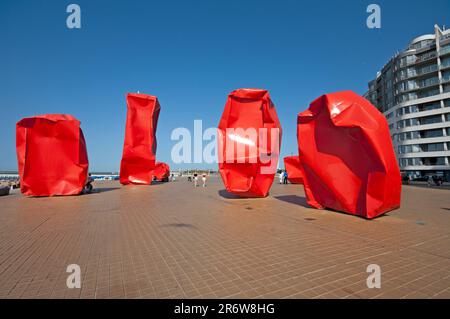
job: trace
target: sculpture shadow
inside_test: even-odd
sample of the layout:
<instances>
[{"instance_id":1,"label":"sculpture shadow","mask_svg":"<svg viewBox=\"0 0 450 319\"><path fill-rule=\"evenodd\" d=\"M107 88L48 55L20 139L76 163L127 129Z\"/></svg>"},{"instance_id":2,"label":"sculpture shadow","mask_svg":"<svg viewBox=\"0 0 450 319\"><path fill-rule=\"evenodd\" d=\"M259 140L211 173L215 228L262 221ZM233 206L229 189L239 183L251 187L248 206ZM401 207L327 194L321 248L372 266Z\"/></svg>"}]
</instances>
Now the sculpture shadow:
<instances>
[{"instance_id":1,"label":"sculpture shadow","mask_svg":"<svg viewBox=\"0 0 450 319\"><path fill-rule=\"evenodd\" d=\"M228 192L224 189L218 191L219 196L223 197L221 198L230 199L245 199L239 196Z\"/></svg>"},{"instance_id":2,"label":"sculpture shadow","mask_svg":"<svg viewBox=\"0 0 450 319\"><path fill-rule=\"evenodd\" d=\"M119 187L111 187L99 188L95 188L94 186L94 188L90 194L95 194L107 192L117 190L121 188Z\"/></svg>"},{"instance_id":3,"label":"sculpture shadow","mask_svg":"<svg viewBox=\"0 0 450 319\"><path fill-rule=\"evenodd\" d=\"M307 203L306 198L301 196L295 195L283 195L281 196L274 196L275 199L286 202L291 204L298 205L302 206L306 208L311 208Z\"/></svg>"}]
</instances>

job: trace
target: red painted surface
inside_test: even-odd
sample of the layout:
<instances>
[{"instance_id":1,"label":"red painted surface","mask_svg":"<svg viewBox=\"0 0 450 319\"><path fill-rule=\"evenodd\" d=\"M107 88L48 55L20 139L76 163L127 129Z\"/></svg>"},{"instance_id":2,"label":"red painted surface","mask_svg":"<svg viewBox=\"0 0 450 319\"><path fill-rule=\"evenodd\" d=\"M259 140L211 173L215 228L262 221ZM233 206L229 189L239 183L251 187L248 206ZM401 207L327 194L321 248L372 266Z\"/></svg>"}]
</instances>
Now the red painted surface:
<instances>
[{"instance_id":1,"label":"red painted surface","mask_svg":"<svg viewBox=\"0 0 450 319\"><path fill-rule=\"evenodd\" d=\"M151 184L153 171L155 169L156 159L155 161L157 144L156 139L156 132L160 109L160 106L157 97L143 94L135 94L129 93L127 96L127 115L125 137L123 152L120 170L120 182L123 184L142 184L147 185Z\"/></svg>"},{"instance_id":2,"label":"red painted surface","mask_svg":"<svg viewBox=\"0 0 450 319\"><path fill-rule=\"evenodd\" d=\"M303 184L303 179L299 160L299 156L290 156L284 158L284 162L285 168L288 174L288 181L293 184Z\"/></svg>"},{"instance_id":3,"label":"red painted surface","mask_svg":"<svg viewBox=\"0 0 450 319\"><path fill-rule=\"evenodd\" d=\"M229 94L218 128L218 146L219 170L227 191L242 197L267 197L275 175L281 143L281 126L273 104L268 91L257 89L239 89ZM266 139L260 139L259 134L265 135Z\"/></svg>"},{"instance_id":4,"label":"red painted surface","mask_svg":"<svg viewBox=\"0 0 450 319\"><path fill-rule=\"evenodd\" d=\"M350 91L323 95L311 103L309 109L298 115L297 133L299 148L299 157L303 175L305 191L308 203L312 206L318 208L328 208L367 218L373 218L394 209L400 207L401 187L401 177L394 151L387 122L384 116L367 100Z\"/></svg>"},{"instance_id":5,"label":"red painted surface","mask_svg":"<svg viewBox=\"0 0 450 319\"><path fill-rule=\"evenodd\" d=\"M78 120L71 115L52 114L50 115L41 115L23 119L16 124L16 144L21 191L24 195L33 196L76 195L81 193L87 180L89 164L85 140Z\"/></svg>"}]
</instances>

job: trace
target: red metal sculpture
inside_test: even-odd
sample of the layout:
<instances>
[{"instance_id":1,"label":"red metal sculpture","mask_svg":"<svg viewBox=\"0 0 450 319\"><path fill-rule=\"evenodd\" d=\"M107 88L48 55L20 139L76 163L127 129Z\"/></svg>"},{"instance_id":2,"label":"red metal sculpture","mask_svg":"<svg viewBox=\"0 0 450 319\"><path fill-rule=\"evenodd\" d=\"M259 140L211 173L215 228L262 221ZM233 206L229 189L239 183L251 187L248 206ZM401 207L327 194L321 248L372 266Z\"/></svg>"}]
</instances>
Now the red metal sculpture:
<instances>
[{"instance_id":1,"label":"red metal sculpture","mask_svg":"<svg viewBox=\"0 0 450 319\"><path fill-rule=\"evenodd\" d=\"M288 177L289 182L293 184L303 184L303 180L302 175L299 159L299 156L290 156L284 158L284 163L286 171L287 171Z\"/></svg>"},{"instance_id":2,"label":"red metal sculpture","mask_svg":"<svg viewBox=\"0 0 450 319\"><path fill-rule=\"evenodd\" d=\"M156 180L159 181L168 181L168 179L170 175L170 169L169 165L163 162L157 162L153 171L153 175Z\"/></svg>"},{"instance_id":3,"label":"red metal sculpture","mask_svg":"<svg viewBox=\"0 0 450 319\"><path fill-rule=\"evenodd\" d=\"M311 103L309 109L298 115L297 135L299 147L300 163L303 175L305 191L309 205L318 208L327 208L367 218L373 218L396 208L400 207L401 185L401 178L386 119L372 104L365 99L350 91L323 95Z\"/></svg>"},{"instance_id":4,"label":"red metal sculpture","mask_svg":"<svg viewBox=\"0 0 450 319\"><path fill-rule=\"evenodd\" d=\"M76 195L81 193L87 181L89 164L85 140L78 120L70 115L50 114L21 119L16 125L16 145L21 191L24 195L33 196Z\"/></svg>"},{"instance_id":5,"label":"red metal sculpture","mask_svg":"<svg viewBox=\"0 0 450 319\"><path fill-rule=\"evenodd\" d=\"M227 191L243 197L263 197L267 196L273 181L278 161L281 142L281 128L275 108L272 102L268 91L259 89L239 89L229 94L218 128L218 146L219 170Z\"/></svg>"},{"instance_id":6,"label":"red metal sculpture","mask_svg":"<svg viewBox=\"0 0 450 319\"><path fill-rule=\"evenodd\" d=\"M156 132L160 108L157 97L143 94L128 93L127 98L127 116L124 146L120 170L120 182L123 184L143 184L147 185L151 184L153 171L155 168L155 160L157 144L156 139Z\"/></svg>"}]
</instances>

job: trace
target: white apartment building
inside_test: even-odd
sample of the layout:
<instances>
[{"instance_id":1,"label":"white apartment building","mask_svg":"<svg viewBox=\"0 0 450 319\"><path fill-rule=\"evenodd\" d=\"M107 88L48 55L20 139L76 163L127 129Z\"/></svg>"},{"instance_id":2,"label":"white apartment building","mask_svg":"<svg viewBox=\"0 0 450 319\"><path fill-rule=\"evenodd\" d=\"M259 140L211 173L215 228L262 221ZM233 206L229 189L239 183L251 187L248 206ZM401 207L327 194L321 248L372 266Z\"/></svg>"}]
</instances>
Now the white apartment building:
<instances>
[{"instance_id":1,"label":"white apartment building","mask_svg":"<svg viewBox=\"0 0 450 319\"><path fill-rule=\"evenodd\" d=\"M365 95L387 118L393 142L401 171L413 177L432 175L444 176L450 182L450 31L435 26L435 33L420 36L412 40L407 49L395 55L388 62L378 74L376 79L369 83L369 90Z\"/></svg>"}]
</instances>

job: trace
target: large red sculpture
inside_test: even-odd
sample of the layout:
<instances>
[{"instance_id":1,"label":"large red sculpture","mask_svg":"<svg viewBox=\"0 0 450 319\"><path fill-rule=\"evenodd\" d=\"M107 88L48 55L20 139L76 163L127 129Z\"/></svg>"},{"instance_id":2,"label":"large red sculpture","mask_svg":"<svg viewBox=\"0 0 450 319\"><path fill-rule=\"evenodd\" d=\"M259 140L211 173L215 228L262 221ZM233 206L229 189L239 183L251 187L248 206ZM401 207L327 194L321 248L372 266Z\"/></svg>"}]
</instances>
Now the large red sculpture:
<instances>
[{"instance_id":1,"label":"large red sculpture","mask_svg":"<svg viewBox=\"0 0 450 319\"><path fill-rule=\"evenodd\" d=\"M229 94L218 128L218 146L219 170L227 191L242 197L267 197L276 172L281 142L281 128L275 108L270 98L268 91L257 89L239 89Z\"/></svg>"},{"instance_id":2,"label":"large red sculpture","mask_svg":"<svg viewBox=\"0 0 450 319\"><path fill-rule=\"evenodd\" d=\"M85 140L78 120L72 116L66 115L53 114L51 115L41 115L23 119L16 124L16 145L21 191L24 195L33 196L76 195L81 193L86 183L88 174L88 158Z\"/></svg>"},{"instance_id":3,"label":"large red sculpture","mask_svg":"<svg viewBox=\"0 0 450 319\"><path fill-rule=\"evenodd\" d=\"M154 180L155 179L158 181L168 181L168 179L170 175L170 169L169 165L163 162L157 162L153 171Z\"/></svg>"},{"instance_id":4,"label":"large red sculpture","mask_svg":"<svg viewBox=\"0 0 450 319\"><path fill-rule=\"evenodd\" d=\"M286 171L287 171L288 177L289 182L293 184L303 184L303 180L302 175L299 159L299 156L290 156L284 158L284 163Z\"/></svg>"},{"instance_id":5,"label":"large red sculpture","mask_svg":"<svg viewBox=\"0 0 450 319\"><path fill-rule=\"evenodd\" d=\"M298 139L300 160L304 182L304 186L308 204L317 208L327 208L371 219L382 214L399 207L401 194L401 178L393 147L387 122L384 116L370 103L365 99L350 91L323 95L311 103L309 109L298 115L297 135Z\"/></svg>"},{"instance_id":6,"label":"large red sculpture","mask_svg":"<svg viewBox=\"0 0 450 319\"><path fill-rule=\"evenodd\" d=\"M153 171L155 168L155 158L157 145L156 140L156 132L160 109L160 106L157 97L143 94L137 94L129 93L127 96L127 114L125 138L120 170L120 182L123 184L143 184L147 185L151 184Z\"/></svg>"}]
</instances>

